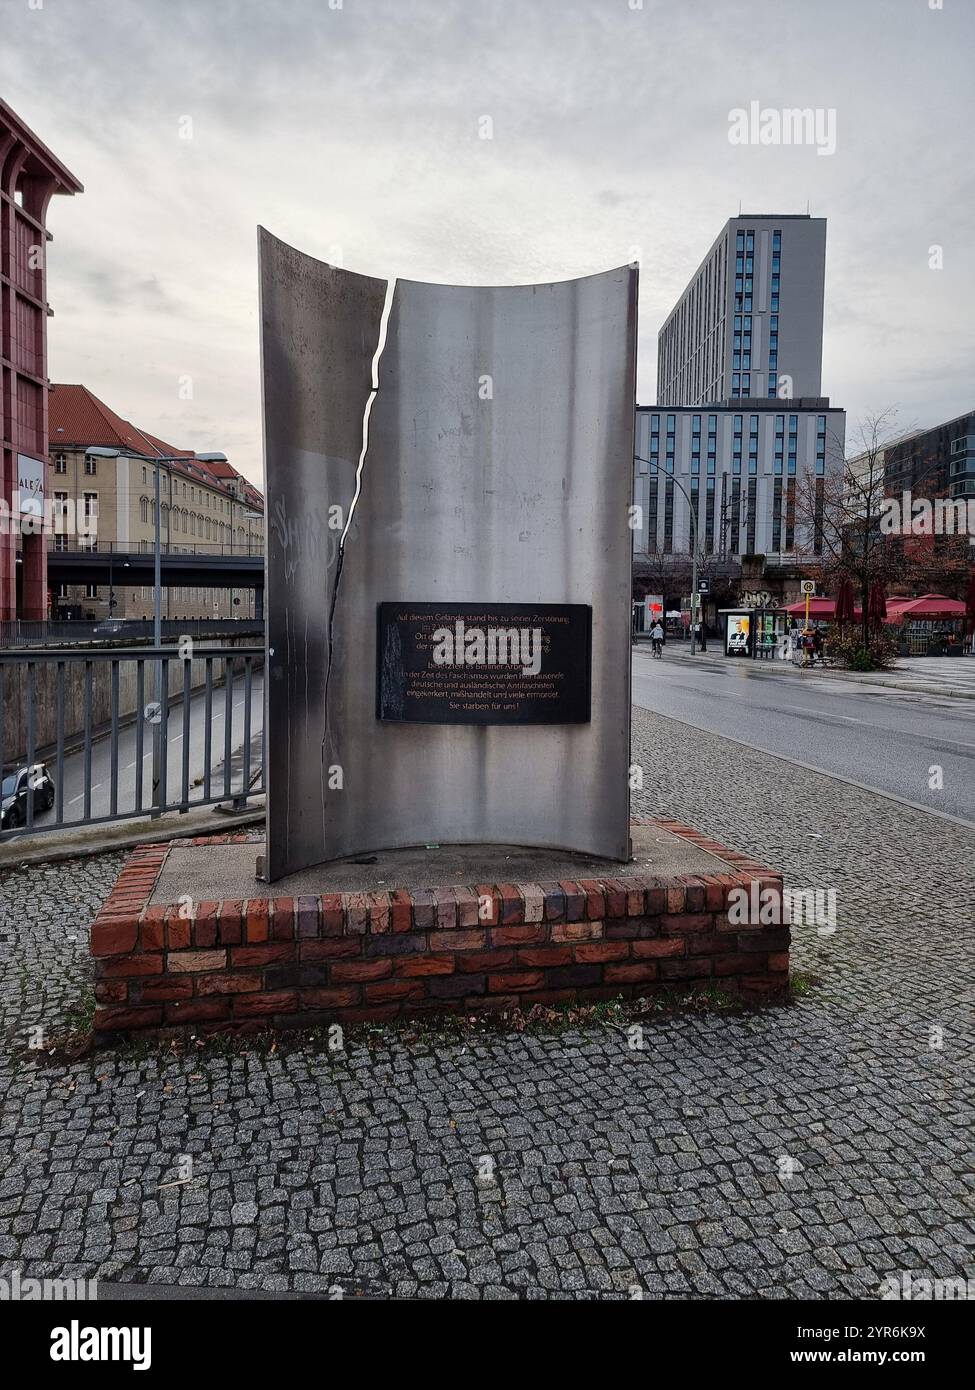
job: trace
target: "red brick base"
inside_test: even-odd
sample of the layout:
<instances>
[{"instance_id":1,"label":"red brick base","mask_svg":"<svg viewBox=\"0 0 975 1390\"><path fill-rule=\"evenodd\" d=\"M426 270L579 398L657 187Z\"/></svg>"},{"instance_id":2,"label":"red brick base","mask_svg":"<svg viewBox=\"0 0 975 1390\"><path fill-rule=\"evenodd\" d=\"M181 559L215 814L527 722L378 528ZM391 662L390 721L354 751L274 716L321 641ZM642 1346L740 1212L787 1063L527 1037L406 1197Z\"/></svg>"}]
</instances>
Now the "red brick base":
<instances>
[{"instance_id":1,"label":"red brick base","mask_svg":"<svg viewBox=\"0 0 975 1390\"><path fill-rule=\"evenodd\" d=\"M767 999L783 996L788 985L789 927L733 926L728 919L728 893L756 882L782 892L782 877L676 822L656 821L657 825L724 859L728 871L663 878L639 877L452 888L147 906L170 845L146 845L134 851L91 929L91 950L96 966L96 1033L103 1034L178 1029L310 1028L324 1023L382 1020L426 1012L503 1010L521 1006L642 996L659 990L713 983L726 992ZM189 843L259 842L260 836L206 837Z\"/></svg>"}]
</instances>

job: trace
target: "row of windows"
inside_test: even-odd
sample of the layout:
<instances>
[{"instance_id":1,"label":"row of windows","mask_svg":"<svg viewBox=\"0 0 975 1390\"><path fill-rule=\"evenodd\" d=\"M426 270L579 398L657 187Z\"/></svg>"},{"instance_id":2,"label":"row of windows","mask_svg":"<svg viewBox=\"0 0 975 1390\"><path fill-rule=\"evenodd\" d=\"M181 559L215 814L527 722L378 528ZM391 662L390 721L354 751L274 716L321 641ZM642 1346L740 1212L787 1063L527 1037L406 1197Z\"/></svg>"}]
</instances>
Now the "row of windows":
<instances>
[{"instance_id":1,"label":"row of windows","mask_svg":"<svg viewBox=\"0 0 975 1390\"><path fill-rule=\"evenodd\" d=\"M753 255L755 247L755 233L753 229L746 229L737 231L736 244L736 253L739 257L744 253ZM773 257L781 252L781 242L782 234L780 229L773 229L772 236L772 245Z\"/></svg>"},{"instance_id":2,"label":"row of windows","mask_svg":"<svg viewBox=\"0 0 975 1390\"><path fill-rule=\"evenodd\" d=\"M767 392L768 398L776 398L778 391L778 369L777 362L778 340L778 317L781 261L781 231L773 232L773 249L770 306L771 310L767 369L768 371Z\"/></svg>"},{"instance_id":3,"label":"row of windows","mask_svg":"<svg viewBox=\"0 0 975 1390\"><path fill-rule=\"evenodd\" d=\"M207 589L183 586L173 588L167 591L171 602L200 602L208 604L213 603L213 597L222 595L226 591L217 589ZM100 600L100 585L90 583L84 586L86 600ZM62 583L57 586L56 598L65 600L71 597L68 583ZM143 601L149 601L153 598L154 588L142 586L135 593L140 594Z\"/></svg>"},{"instance_id":4,"label":"row of windows","mask_svg":"<svg viewBox=\"0 0 975 1390\"><path fill-rule=\"evenodd\" d=\"M163 530L195 535L229 545L234 539L234 530L231 525L179 508L171 508L163 504L160 509L161 515L161 525ZM140 500L140 514L142 522L147 525L152 523L154 504L149 498L143 496ZM236 533L238 543L244 543L246 536L244 528L239 526Z\"/></svg>"},{"instance_id":5,"label":"row of windows","mask_svg":"<svg viewBox=\"0 0 975 1390\"><path fill-rule=\"evenodd\" d=\"M658 337L658 393L680 401L715 399L728 394L723 354L726 342L724 331L725 277L731 270L729 245L723 241L699 272ZM752 313L755 264L755 229L743 229L737 232L734 264L736 329L741 330L740 319ZM782 241L782 229L773 229L770 268L770 312L778 320ZM779 381L777 363L769 368L768 395L773 399L778 393ZM740 398L751 394L751 380L746 387L739 379L738 388L729 393ZM751 366L742 359L738 365L739 371L751 371ZM743 353L751 344L743 343L740 348Z\"/></svg>"},{"instance_id":6,"label":"row of windows","mask_svg":"<svg viewBox=\"0 0 975 1390\"><path fill-rule=\"evenodd\" d=\"M723 323L728 267L728 246L723 242L700 270L671 318L661 332L658 345L658 388L663 394L684 400L713 398L722 393L723 357L724 336L719 330Z\"/></svg>"},{"instance_id":7,"label":"row of windows","mask_svg":"<svg viewBox=\"0 0 975 1390\"><path fill-rule=\"evenodd\" d=\"M668 438L672 438L675 434L676 422L676 414L666 414L666 427ZM660 414L650 414L651 436L659 436L660 424ZM759 413L753 413L749 415L750 432L757 434L760 417ZM789 414L789 434L797 434L799 414ZM692 434L700 434L702 416L696 413L692 418ZM827 417L821 414L817 416L817 433L825 435ZM736 435L740 435L742 428L743 414L735 414L733 418L734 431ZM708 414L708 427L710 434L717 430L717 414ZM776 414L775 419L776 433L784 430L785 414Z\"/></svg>"},{"instance_id":8,"label":"row of windows","mask_svg":"<svg viewBox=\"0 0 975 1390\"><path fill-rule=\"evenodd\" d=\"M781 453L777 453L772 460L772 471L774 475L782 475L797 476L797 455L791 452L787 457ZM750 453L747 462L747 473L752 476L758 475L759 459L754 453ZM743 459L740 453L733 455L731 471L732 475L740 475L743 470ZM815 461L815 474L819 477L825 476L825 458L817 457ZM673 455L665 458L664 471L667 475L675 475L675 465ZM716 461L713 456L709 456L706 462L706 473L710 476L716 476ZM692 477L700 474L700 457L691 458L690 469ZM660 468L659 461L652 457L648 471L651 476L656 476Z\"/></svg>"},{"instance_id":9,"label":"row of windows","mask_svg":"<svg viewBox=\"0 0 975 1390\"><path fill-rule=\"evenodd\" d=\"M172 482L172 497L182 496L208 509L231 512L234 500L188 483L176 477ZM58 452L54 459L54 473L64 475L67 471L67 454ZM97 476L97 457L86 454L84 460L84 471L87 476ZM169 478L167 473L163 472L160 481L161 491L169 491ZM142 466L142 484L148 484L148 467Z\"/></svg>"},{"instance_id":10,"label":"row of windows","mask_svg":"<svg viewBox=\"0 0 975 1390\"><path fill-rule=\"evenodd\" d=\"M719 548L724 555L726 544L734 555L740 553L743 530L746 551L754 551L757 537L758 505L758 479L749 477L743 497L740 477L732 479L729 493L727 478L722 478L719 505L714 479L707 479L704 514L704 552L714 554L716 534L720 537ZM795 546L796 482L794 478L784 483L782 479L775 479L771 504L771 535L773 552L781 549L784 529L786 551ZM673 480L665 479L663 498L663 551L673 551L675 491ZM649 487L647 499L648 539L653 547L657 546L659 525L658 485L655 479ZM690 489L691 507L701 524L700 481L692 479ZM821 536L817 527L816 544L821 552ZM817 500L823 488L820 483L817 487Z\"/></svg>"},{"instance_id":11,"label":"row of windows","mask_svg":"<svg viewBox=\"0 0 975 1390\"><path fill-rule=\"evenodd\" d=\"M797 473L798 432L798 415L793 414L789 417L788 454L786 459L785 436L785 415L775 415L773 471L778 475L786 471L793 476ZM756 474L758 470L759 440L759 414L751 414L749 418L749 474ZM815 471L818 476L825 475L826 435L826 415L818 415L817 420L817 441ZM738 474L742 472L742 441L743 415L735 415L733 419L733 435L732 472ZM667 415L665 472L672 475L675 471L676 433L674 415ZM700 474L701 428L701 415L693 415L690 470L692 475ZM707 444L707 474L716 474L717 449L716 415L708 415L709 429ZM655 472L659 466L659 415L651 415L649 471Z\"/></svg>"},{"instance_id":12,"label":"row of windows","mask_svg":"<svg viewBox=\"0 0 975 1390\"><path fill-rule=\"evenodd\" d=\"M229 512L232 508L232 499L213 494L207 490L188 483L175 477L172 481L172 496L187 498L192 502L210 509ZM169 476L164 472L161 477L161 491L169 491ZM148 483L148 468L142 467L142 484Z\"/></svg>"},{"instance_id":13,"label":"row of windows","mask_svg":"<svg viewBox=\"0 0 975 1390\"><path fill-rule=\"evenodd\" d=\"M87 476L97 476L97 457L85 454L84 463L84 471ZM67 459L65 453L59 453L55 455L54 466L54 473L62 475L67 473Z\"/></svg>"}]
</instances>

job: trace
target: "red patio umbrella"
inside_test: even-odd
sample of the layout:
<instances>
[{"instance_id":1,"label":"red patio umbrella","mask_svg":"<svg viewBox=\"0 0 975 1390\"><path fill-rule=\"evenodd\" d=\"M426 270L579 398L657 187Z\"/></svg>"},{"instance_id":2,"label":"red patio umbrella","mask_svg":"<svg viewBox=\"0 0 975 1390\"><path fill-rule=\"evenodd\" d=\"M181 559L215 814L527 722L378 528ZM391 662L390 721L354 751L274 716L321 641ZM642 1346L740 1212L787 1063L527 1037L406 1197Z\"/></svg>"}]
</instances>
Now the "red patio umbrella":
<instances>
[{"instance_id":1,"label":"red patio umbrella","mask_svg":"<svg viewBox=\"0 0 975 1390\"><path fill-rule=\"evenodd\" d=\"M868 622L871 627L878 628L882 627L887 619L887 603L885 586L882 581L877 580L870 586L868 598Z\"/></svg>"},{"instance_id":2,"label":"red patio umbrella","mask_svg":"<svg viewBox=\"0 0 975 1390\"><path fill-rule=\"evenodd\" d=\"M841 625L854 619L856 611L856 607L853 582L848 576L844 576L839 585L836 599L835 616L837 622Z\"/></svg>"},{"instance_id":3,"label":"red patio umbrella","mask_svg":"<svg viewBox=\"0 0 975 1390\"><path fill-rule=\"evenodd\" d=\"M966 603L938 594L926 594L915 598L891 600L887 606L889 617L897 619L912 618L955 618L966 615Z\"/></svg>"},{"instance_id":4,"label":"red patio umbrella","mask_svg":"<svg viewBox=\"0 0 975 1390\"><path fill-rule=\"evenodd\" d=\"M810 617L821 618L833 618L835 611L835 603L833 599L825 597L813 597L810 601L809 609ZM791 616L803 616L805 612L805 599L787 605L784 611Z\"/></svg>"}]
</instances>

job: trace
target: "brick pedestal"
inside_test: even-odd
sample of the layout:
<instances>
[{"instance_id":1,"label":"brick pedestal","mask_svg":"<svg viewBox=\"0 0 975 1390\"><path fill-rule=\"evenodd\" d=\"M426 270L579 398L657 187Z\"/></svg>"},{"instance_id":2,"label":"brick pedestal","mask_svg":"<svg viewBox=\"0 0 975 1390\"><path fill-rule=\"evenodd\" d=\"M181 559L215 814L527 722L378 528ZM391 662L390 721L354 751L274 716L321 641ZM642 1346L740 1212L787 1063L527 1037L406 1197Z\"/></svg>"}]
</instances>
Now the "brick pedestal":
<instances>
[{"instance_id":1,"label":"brick pedestal","mask_svg":"<svg viewBox=\"0 0 975 1390\"><path fill-rule=\"evenodd\" d=\"M145 846L134 851L91 929L91 949L96 965L96 1033L105 1034L181 1029L311 1028L325 1023L385 1020L426 1012L504 1010L518 1006L633 997L669 989L712 985L747 998L776 999L788 989L789 927L731 924L728 895L754 883L782 894L781 876L673 821L655 824L720 858L713 873L668 877L613 877L544 883L476 884L458 887L148 905L170 845ZM192 843L241 842L254 836L206 838Z\"/></svg>"}]
</instances>

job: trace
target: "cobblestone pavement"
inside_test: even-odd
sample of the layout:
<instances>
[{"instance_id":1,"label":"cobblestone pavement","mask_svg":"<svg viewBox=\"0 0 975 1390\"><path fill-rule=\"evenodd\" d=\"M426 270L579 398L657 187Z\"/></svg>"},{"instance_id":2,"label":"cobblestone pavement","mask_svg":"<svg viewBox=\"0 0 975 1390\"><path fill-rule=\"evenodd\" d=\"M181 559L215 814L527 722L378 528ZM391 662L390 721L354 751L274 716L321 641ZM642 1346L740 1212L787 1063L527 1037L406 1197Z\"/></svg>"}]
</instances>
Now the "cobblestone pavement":
<instances>
[{"instance_id":1,"label":"cobblestone pavement","mask_svg":"<svg viewBox=\"0 0 975 1390\"><path fill-rule=\"evenodd\" d=\"M299 1049L270 1056L206 1052L185 1058L146 1048L41 1066L20 1056L31 1025L58 1026L87 989L86 929L123 860L119 854L0 876L0 1096L0 1271L142 1282L468 1297L660 1295L781 1298L874 1296L885 1275L970 1276L975 1210L970 1093L973 1026L968 1004L975 897L971 835L962 828L641 710L634 710L635 755L647 772L637 811L670 814L785 869L790 886L837 890L836 933L797 928L793 967L820 980L795 1006L748 1015L684 1014L647 1025L642 1052L608 1026L550 1035L480 1035L465 1042L378 1041L333 1057ZM179 1184L185 1154L195 1162L193 1180Z\"/></svg>"}]
</instances>

